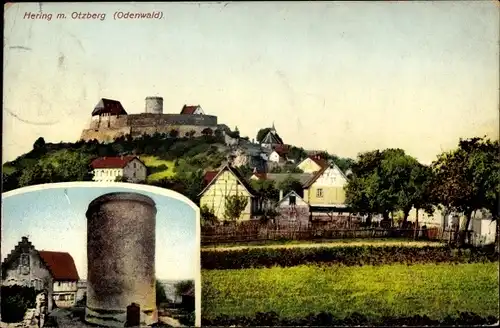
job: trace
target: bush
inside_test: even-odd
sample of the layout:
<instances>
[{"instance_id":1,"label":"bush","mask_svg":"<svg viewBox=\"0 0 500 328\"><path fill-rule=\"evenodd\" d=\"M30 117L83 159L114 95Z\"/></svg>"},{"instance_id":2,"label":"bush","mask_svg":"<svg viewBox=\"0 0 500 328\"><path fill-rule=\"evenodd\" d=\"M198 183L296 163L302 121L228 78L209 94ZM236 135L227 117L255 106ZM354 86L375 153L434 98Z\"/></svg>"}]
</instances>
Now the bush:
<instances>
[{"instance_id":1,"label":"bush","mask_svg":"<svg viewBox=\"0 0 500 328\"><path fill-rule=\"evenodd\" d=\"M431 319L427 316L415 315L411 317L381 317L377 319L370 318L358 313L354 313L347 317L343 318L337 318L326 312L315 313L301 319L297 319L281 318L276 312L259 312L253 318L249 317L239 316L232 317L226 316L219 316L212 320L202 318L202 326L303 326L455 326L459 325L463 326L476 325L491 325L498 322L498 318L492 316L485 318L473 313L465 312L458 313L458 316L454 317L449 316L440 321Z\"/></svg>"},{"instance_id":2,"label":"bush","mask_svg":"<svg viewBox=\"0 0 500 328\"><path fill-rule=\"evenodd\" d=\"M2 321L10 323L15 322L19 322L23 320L25 313L28 308L35 308L36 292L33 287L27 287L15 285L13 286L1 286L1 311Z\"/></svg>"},{"instance_id":3,"label":"bush","mask_svg":"<svg viewBox=\"0 0 500 328\"><path fill-rule=\"evenodd\" d=\"M397 263L407 264L420 263L469 263L498 261L498 254L490 249L475 248L467 249L455 249L445 246L441 247L429 246L422 247L410 246L384 246L380 247L368 246L347 246L343 247L277 248L262 248L230 250L209 250L201 252L201 263L202 269L216 269L221 270L280 266L281 267L289 267L306 264L340 264L349 266L368 265L381 265Z\"/></svg>"}]
</instances>

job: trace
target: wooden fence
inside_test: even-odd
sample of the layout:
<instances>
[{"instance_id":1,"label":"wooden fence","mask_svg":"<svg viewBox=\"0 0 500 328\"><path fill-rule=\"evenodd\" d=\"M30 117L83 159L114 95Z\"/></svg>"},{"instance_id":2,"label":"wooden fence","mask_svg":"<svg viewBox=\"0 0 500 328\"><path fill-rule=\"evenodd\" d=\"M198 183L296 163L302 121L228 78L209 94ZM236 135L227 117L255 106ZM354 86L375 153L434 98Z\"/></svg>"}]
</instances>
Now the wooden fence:
<instances>
[{"instance_id":1,"label":"wooden fence","mask_svg":"<svg viewBox=\"0 0 500 328\"><path fill-rule=\"evenodd\" d=\"M359 227L350 229L339 229L336 224L327 222L303 224L277 224L273 223L263 224L259 222L250 221L236 224L206 227L202 227L201 240L202 245L260 242L287 240L308 240L312 241L320 239L329 239L333 240L350 239L383 238L395 238L418 239L451 241L456 239L454 232L433 227L429 228L411 229L387 228L373 227L363 228ZM469 233L469 241L472 235Z\"/></svg>"}]
</instances>

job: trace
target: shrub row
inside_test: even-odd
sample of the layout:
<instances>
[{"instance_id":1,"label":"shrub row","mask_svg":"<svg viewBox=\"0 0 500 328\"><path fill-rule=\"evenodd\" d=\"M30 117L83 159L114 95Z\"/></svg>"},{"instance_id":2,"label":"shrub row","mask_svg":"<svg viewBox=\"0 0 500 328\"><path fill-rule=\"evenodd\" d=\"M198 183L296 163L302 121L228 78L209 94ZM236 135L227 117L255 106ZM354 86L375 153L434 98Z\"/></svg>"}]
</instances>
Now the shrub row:
<instances>
[{"instance_id":1,"label":"shrub row","mask_svg":"<svg viewBox=\"0 0 500 328\"><path fill-rule=\"evenodd\" d=\"M438 247L434 246L417 247L407 246L343 246L345 247L275 248L253 248L221 251L211 250L201 252L201 268L211 270L216 269L220 270L231 269L257 268L278 266L283 267L289 267L306 264L340 264L348 266L375 265L382 265L399 263L403 264L432 263L469 263L498 261L500 255L490 248L453 249L447 246Z\"/></svg>"},{"instance_id":2,"label":"shrub row","mask_svg":"<svg viewBox=\"0 0 500 328\"><path fill-rule=\"evenodd\" d=\"M460 312L455 316L448 316L441 320L433 320L426 316L417 315L410 317L391 317L371 318L358 313L354 313L348 317L341 319L335 317L329 313L325 312L321 312L317 314L313 314L301 319L293 319L281 318L274 312L258 312L254 318L246 317L238 317L220 316L212 320L208 319L202 319L202 326L241 326L295 326L299 327L304 326L461 326L484 325L491 325L498 322L498 318L492 316L486 317L482 317L476 314L467 312Z\"/></svg>"}]
</instances>

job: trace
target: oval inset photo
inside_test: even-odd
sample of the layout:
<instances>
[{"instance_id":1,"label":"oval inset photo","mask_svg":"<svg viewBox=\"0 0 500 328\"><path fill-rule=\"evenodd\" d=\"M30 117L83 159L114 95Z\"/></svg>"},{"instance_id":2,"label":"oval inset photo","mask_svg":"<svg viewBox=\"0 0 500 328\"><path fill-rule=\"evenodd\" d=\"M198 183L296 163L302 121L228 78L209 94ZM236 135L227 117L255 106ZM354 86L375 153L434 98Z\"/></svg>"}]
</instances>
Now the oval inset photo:
<instances>
[{"instance_id":1,"label":"oval inset photo","mask_svg":"<svg viewBox=\"0 0 500 328\"><path fill-rule=\"evenodd\" d=\"M171 190L150 186L126 183L69 182L38 185L13 190L2 195L2 322L21 322L32 314L38 322L47 326L103 326L108 327L141 326L200 326L200 220L198 207L186 197Z\"/></svg>"}]
</instances>

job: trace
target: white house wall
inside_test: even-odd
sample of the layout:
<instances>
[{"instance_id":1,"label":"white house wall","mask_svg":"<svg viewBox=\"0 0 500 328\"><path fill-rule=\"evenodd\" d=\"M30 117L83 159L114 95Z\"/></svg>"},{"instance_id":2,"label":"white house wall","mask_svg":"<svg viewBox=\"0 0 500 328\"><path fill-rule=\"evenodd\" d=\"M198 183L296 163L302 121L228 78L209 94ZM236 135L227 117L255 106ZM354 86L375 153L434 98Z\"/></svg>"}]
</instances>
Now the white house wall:
<instances>
[{"instance_id":1,"label":"white house wall","mask_svg":"<svg viewBox=\"0 0 500 328\"><path fill-rule=\"evenodd\" d=\"M123 171L123 177L125 177L128 179L132 182L134 182L145 181L147 176L147 169L145 165L137 159L133 159L135 160L130 161L125 167Z\"/></svg>"},{"instance_id":2,"label":"white house wall","mask_svg":"<svg viewBox=\"0 0 500 328\"><path fill-rule=\"evenodd\" d=\"M314 182L313 186L318 187L343 187L347 182L347 181L343 175L337 167L332 167L334 168L329 168L325 170L321 176Z\"/></svg>"}]
</instances>

